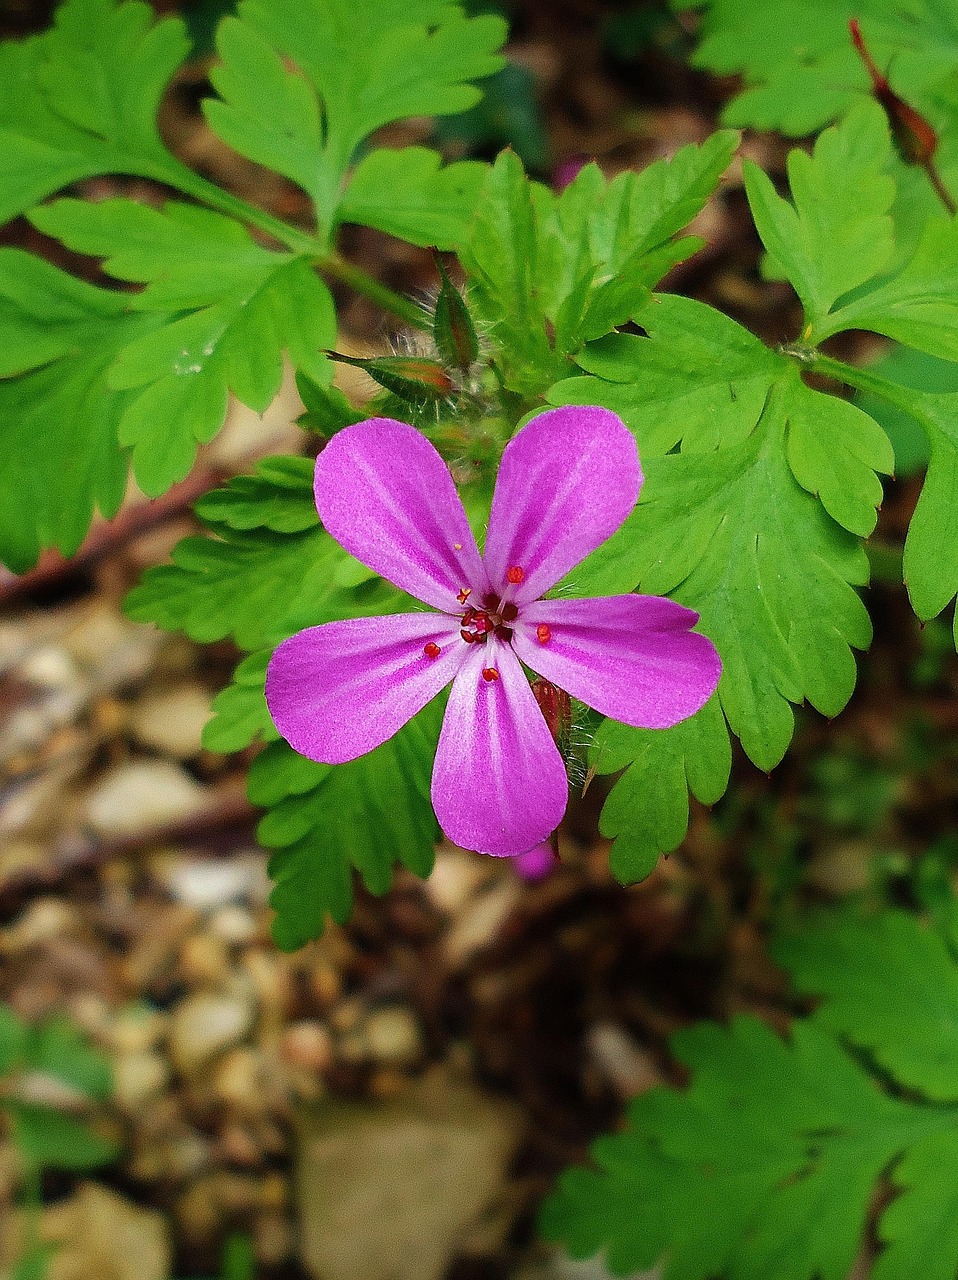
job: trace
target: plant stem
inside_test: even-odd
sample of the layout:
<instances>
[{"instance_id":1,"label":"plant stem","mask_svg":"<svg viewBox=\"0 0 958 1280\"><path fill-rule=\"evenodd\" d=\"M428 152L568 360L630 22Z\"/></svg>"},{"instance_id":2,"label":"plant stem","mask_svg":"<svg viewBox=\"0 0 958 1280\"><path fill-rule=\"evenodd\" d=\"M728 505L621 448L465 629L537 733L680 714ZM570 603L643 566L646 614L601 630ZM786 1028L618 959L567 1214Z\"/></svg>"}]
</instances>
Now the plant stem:
<instances>
[{"instance_id":1,"label":"plant stem","mask_svg":"<svg viewBox=\"0 0 958 1280\"><path fill-rule=\"evenodd\" d=\"M933 158L929 157L922 162L922 166L933 188L948 212L953 218L958 212L958 206L951 194L945 186Z\"/></svg>"},{"instance_id":2,"label":"plant stem","mask_svg":"<svg viewBox=\"0 0 958 1280\"><path fill-rule=\"evenodd\" d=\"M347 285L411 327L427 330L431 327L429 320L420 307L381 283L357 266L343 259L320 237L298 228L234 195L206 179L185 165L158 162L155 166L139 164L136 171L142 175L176 187L209 206L265 233L295 252L311 258L322 273Z\"/></svg>"},{"instance_id":3,"label":"plant stem","mask_svg":"<svg viewBox=\"0 0 958 1280\"><path fill-rule=\"evenodd\" d=\"M321 259L318 264L321 272L349 286L412 327L428 332L431 328L430 318L417 304L383 285L354 264L347 261L334 252Z\"/></svg>"}]
</instances>

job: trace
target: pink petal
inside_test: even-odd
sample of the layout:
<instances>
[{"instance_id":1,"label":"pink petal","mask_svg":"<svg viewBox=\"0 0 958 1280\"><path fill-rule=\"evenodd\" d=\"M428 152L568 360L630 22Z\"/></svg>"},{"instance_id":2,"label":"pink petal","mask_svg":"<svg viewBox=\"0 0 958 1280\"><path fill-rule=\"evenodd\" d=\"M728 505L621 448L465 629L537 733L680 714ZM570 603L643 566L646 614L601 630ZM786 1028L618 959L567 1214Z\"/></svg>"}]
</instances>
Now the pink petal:
<instances>
[{"instance_id":1,"label":"pink petal","mask_svg":"<svg viewBox=\"0 0 958 1280\"><path fill-rule=\"evenodd\" d=\"M455 843L466 849L483 850L497 856L518 854L545 840L560 821L567 803L568 787L564 764L531 691L528 681L511 648L492 638L486 645L472 647L453 683L439 741L432 781L432 804L443 832ZM483 668L497 669L500 678L487 681L482 675Z\"/></svg>"},{"instance_id":2,"label":"pink petal","mask_svg":"<svg viewBox=\"0 0 958 1280\"><path fill-rule=\"evenodd\" d=\"M309 628L280 643L269 663L266 681L266 701L277 729L297 752L320 763L336 764L355 759L385 742L453 679L466 651L458 635L458 621L433 612L348 619ZM440 646L440 656L431 659L423 650L428 643Z\"/></svg>"},{"instance_id":3,"label":"pink petal","mask_svg":"<svg viewBox=\"0 0 958 1280\"><path fill-rule=\"evenodd\" d=\"M544 841L533 848L515 856L513 865L518 875L527 882L533 883L548 877L559 865L559 861L549 841Z\"/></svg>"},{"instance_id":4,"label":"pink petal","mask_svg":"<svg viewBox=\"0 0 958 1280\"><path fill-rule=\"evenodd\" d=\"M721 675L721 661L710 639L690 630L698 620L698 614L667 599L653 596L627 595L601 598L541 600L524 607L512 640L518 656L529 668L601 713L628 725L649 728L667 728L694 714L711 696ZM539 626L548 627L549 640L543 644L536 632Z\"/></svg>"},{"instance_id":5,"label":"pink petal","mask_svg":"<svg viewBox=\"0 0 958 1280\"><path fill-rule=\"evenodd\" d=\"M347 551L390 582L432 606L452 613L457 610L456 593L466 586L481 594L489 585L474 538L449 470L434 447L410 425L379 417L349 427L335 435L317 458L314 487L317 509L326 529Z\"/></svg>"},{"instance_id":6,"label":"pink petal","mask_svg":"<svg viewBox=\"0 0 958 1280\"><path fill-rule=\"evenodd\" d=\"M635 506L642 478L635 440L617 415L601 407L568 406L546 411L528 422L505 448L496 482L485 549L486 568L494 588L518 603L536 599L614 533ZM508 569L522 569L524 576L519 587L506 588Z\"/></svg>"}]
</instances>

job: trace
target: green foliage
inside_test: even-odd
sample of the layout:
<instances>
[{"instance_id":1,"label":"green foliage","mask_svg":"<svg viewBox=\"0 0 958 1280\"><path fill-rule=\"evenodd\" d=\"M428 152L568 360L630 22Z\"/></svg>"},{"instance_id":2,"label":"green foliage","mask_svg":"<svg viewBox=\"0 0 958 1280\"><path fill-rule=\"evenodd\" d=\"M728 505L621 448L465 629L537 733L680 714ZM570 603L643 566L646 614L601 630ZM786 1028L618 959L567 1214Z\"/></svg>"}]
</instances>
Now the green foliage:
<instances>
[{"instance_id":1,"label":"green foliage","mask_svg":"<svg viewBox=\"0 0 958 1280\"><path fill-rule=\"evenodd\" d=\"M93 1104L107 1100L113 1086L108 1062L70 1023L57 1018L32 1026L24 1023L6 1006L0 1006L0 1072L4 1086L0 1099L0 1107L10 1116L14 1141L25 1163L35 1168L51 1167L80 1171L94 1168L110 1161L116 1154L115 1146L90 1128L81 1114ZM30 1088L30 1081L49 1080L49 1085L39 1092L57 1097L57 1102L40 1102L37 1087Z\"/></svg>"},{"instance_id":2,"label":"green foliage","mask_svg":"<svg viewBox=\"0 0 958 1280\"><path fill-rule=\"evenodd\" d=\"M429 801L431 767L439 730L440 708L434 703L384 746L352 763L334 767L316 764L298 755L276 734L263 694L268 659L277 642L305 626L344 617L400 610L408 599L353 560L319 527L312 498L312 464L304 458L274 458L260 462L253 476L240 476L201 500L196 509L211 535L185 539L173 552L173 563L150 570L126 600L128 615L207 641L231 636L241 648L253 651L237 666L232 684L217 696L203 739L208 750L236 751L260 739L269 743L250 768L250 800L270 809L259 826L259 841L274 851L269 870L276 881L274 935L279 946L292 950L321 933L327 915L344 922L353 906L352 869L358 870L372 893L388 890L393 864L398 861L420 875L429 875L438 831Z\"/></svg>"},{"instance_id":3,"label":"green foliage","mask_svg":"<svg viewBox=\"0 0 958 1280\"><path fill-rule=\"evenodd\" d=\"M343 924L353 908L352 867L359 871L368 890L381 895L390 887L393 863L400 862L421 877L431 873L438 830L429 799L432 762L440 729L441 705L433 703L378 749L352 762L337 767L316 764L297 755L285 742L274 742L259 755L250 770L249 797L255 803L271 807L256 832L261 843L274 851L268 869L276 884L270 902L276 912L273 927L274 940L283 950L294 950L321 933L327 915Z\"/></svg>"},{"instance_id":4,"label":"green foliage","mask_svg":"<svg viewBox=\"0 0 958 1280\"><path fill-rule=\"evenodd\" d=\"M164 148L155 123L162 92L190 48L181 19L169 17L156 22L152 7L138 0L69 0L58 9L54 28L39 36L0 45L0 224L68 184L105 171L138 174L175 182L180 166Z\"/></svg>"},{"instance_id":5,"label":"green foliage","mask_svg":"<svg viewBox=\"0 0 958 1280\"><path fill-rule=\"evenodd\" d=\"M187 474L200 444L212 439L224 422L229 394L261 413L279 390L284 357L320 388L331 379L322 351L336 342L332 296L315 269L332 259L334 230L343 221L361 222L419 243L454 248L465 238L486 167L471 161L441 167L439 155L424 148L370 151L350 173L357 149L370 132L407 114L461 112L480 97L472 82L497 70L506 26L498 17L465 18L455 3L433 0L411 18L407 6L384 0L357 8L337 0L242 5L219 26L220 65L211 73L223 99L206 104L213 127L242 153L297 181L315 199L318 235L291 227L207 182L165 151L155 123L161 95L190 46L181 19L155 17L143 0L65 0L50 32L0 46L0 222L26 211L36 226L77 252L101 257L109 274L144 289L122 295L84 286L17 251L4 250L0 273L0 336L8 339L0 364L0 459L11 482L0 514L0 559L18 572L30 567L45 546L75 552L96 510L114 515L125 489L128 451L139 487L153 497ZM39 202L71 183L103 172L140 175L182 190L212 208L172 202L160 210L127 200ZM264 247L243 224L265 231L290 251Z\"/></svg>"},{"instance_id":6,"label":"green foliage","mask_svg":"<svg viewBox=\"0 0 958 1280\"><path fill-rule=\"evenodd\" d=\"M474 104L481 95L470 82L491 74L503 64L496 52L507 34L504 22L495 15L466 19L458 5L447 0L430 0L411 11L409 5L390 0L360 6L341 0L241 0L236 18L228 17L220 26L217 44L222 63L211 75L222 100L205 103L206 116L217 134L243 155L277 169L305 189L315 204L321 231L331 234L347 170L362 139L384 125L407 116L454 114ZM409 227L409 206L437 181L431 160L416 158L409 175L400 175L397 204L408 211L392 221L381 191L372 203L374 225ZM366 164L385 166L396 176L396 160L367 158ZM266 91L272 110L262 111ZM362 203L363 179L360 175L359 207Z\"/></svg>"},{"instance_id":7,"label":"green foliage","mask_svg":"<svg viewBox=\"0 0 958 1280\"><path fill-rule=\"evenodd\" d=\"M146 289L127 300L129 307L149 313L163 312L160 322L124 347L109 369L108 382L112 387L137 393L119 421L119 441L132 447L134 472L141 488L149 495L159 494L190 471L198 443L210 440L223 424L230 390L247 406L262 413L276 395L281 385L283 352L314 379L329 380L328 365L320 351L335 342L335 315L330 292L302 256L263 249L238 222L214 212L175 202L159 211L123 198L92 204L64 198L31 213L33 223L74 250L103 257L105 270L121 279L146 285Z\"/></svg>"},{"instance_id":8,"label":"green foliage","mask_svg":"<svg viewBox=\"0 0 958 1280\"><path fill-rule=\"evenodd\" d=\"M673 239L705 204L730 161L738 136L728 132L714 134L703 146L686 146L670 160L657 162L638 174L622 174L608 183L595 165L586 166L559 196L526 179L519 160L509 152L501 154L489 176L463 260L471 278L471 299L480 322L495 336L498 369L507 389L532 400L565 372L568 355L632 317L667 270L701 246L695 238Z\"/></svg>"},{"instance_id":9,"label":"green foliage","mask_svg":"<svg viewBox=\"0 0 958 1280\"><path fill-rule=\"evenodd\" d=\"M620 532L569 575L566 588L581 596L634 589L671 596L700 612L702 628L719 649L725 667L718 693L725 716L754 762L768 770L780 760L792 735L792 703L807 699L827 716L837 714L852 692L856 673L850 647L865 648L871 639L869 619L853 587L867 581L867 562L857 539L873 529L882 490L875 471L890 471L894 460L887 439L873 420L849 403L805 387L792 360L770 351L733 321L693 300L659 295L635 313L647 336L613 335L587 347L577 361L591 375L559 382L549 394L554 403L600 403L618 412L636 435L646 477L639 504ZM593 755L603 773L624 767L634 749L635 768L614 788L601 822L608 835L622 832L616 872L647 873L653 848L674 849L687 823L686 777L699 799L713 800L724 791L728 774L726 733L717 709L664 733L609 730L616 746L609 756Z\"/></svg>"},{"instance_id":10,"label":"green foliage","mask_svg":"<svg viewBox=\"0 0 958 1280\"><path fill-rule=\"evenodd\" d=\"M605 719L598 729L589 750L590 766L600 775L624 771L604 805L600 820L600 833L615 840L609 861L614 875L624 883L638 882L653 871L660 853L674 851L684 838L689 821L688 800L689 790L704 804L715 803L727 789L731 765L730 741L717 697L713 697L697 715L667 730L642 730Z\"/></svg>"},{"instance_id":11,"label":"green foliage","mask_svg":"<svg viewBox=\"0 0 958 1280\"><path fill-rule=\"evenodd\" d=\"M877 104L866 100L851 112L841 126L822 132L811 156L796 148L788 156L788 176L795 206L776 194L770 179L751 161L744 166L746 188L757 228L775 264L793 284L805 308L806 323L815 329L823 322L837 299L872 278L887 264L894 250L893 225L888 213L895 196L895 183L885 172L891 143L884 114ZM855 190L855 200L848 200L849 189Z\"/></svg>"},{"instance_id":12,"label":"green foliage","mask_svg":"<svg viewBox=\"0 0 958 1280\"><path fill-rule=\"evenodd\" d=\"M958 52L958 31L951 8L934 0L801 0L679 0L678 8L705 8L694 64L724 75L742 74L747 87L726 106L723 118L728 125L778 130L792 136L805 136L842 115L870 89L868 75L849 38L849 19L858 17L868 47L894 89L903 98L925 112L941 114L954 94L953 72Z\"/></svg>"},{"instance_id":13,"label":"green foliage","mask_svg":"<svg viewBox=\"0 0 958 1280\"><path fill-rule=\"evenodd\" d=\"M726 1028L704 1023L678 1033L671 1042L674 1055L692 1074L687 1090L654 1089L631 1104L629 1130L593 1145L593 1168L568 1170L545 1206L541 1223L548 1238L562 1241L576 1258L603 1250L614 1275L662 1265L664 1280L845 1280L859 1249L878 1181L889 1168L898 1193L880 1219L879 1235L885 1246L872 1273L881 1280L909 1280L916 1275L952 1280L958 1267L954 1173L958 1156L958 1074L953 1047L942 1041L958 1018L958 971L942 943L913 917L891 911L870 920L837 914L778 947L801 988L827 997L819 1013L795 1024L786 1042L753 1017L738 1017ZM880 1076L845 1050L838 1036L866 1049L893 1077Z\"/></svg>"},{"instance_id":14,"label":"green foliage","mask_svg":"<svg viewBox=\"0 0 958 1280\"><path fill-rule=\"evenodd\" d=\"M0 248L0 376L0 382L0 467L4 488L0 511L0 559L17 572L31 567L43 547L55 546L69 556L79 547L96 509L109 517L116 513L126 488L127 460L116 439L116 423L131 402L130 392L109 389L104 376L121 346L151 326L152 318L127 315L127 297L91 286L24 252Z\"/></svg>"}]
</instances>

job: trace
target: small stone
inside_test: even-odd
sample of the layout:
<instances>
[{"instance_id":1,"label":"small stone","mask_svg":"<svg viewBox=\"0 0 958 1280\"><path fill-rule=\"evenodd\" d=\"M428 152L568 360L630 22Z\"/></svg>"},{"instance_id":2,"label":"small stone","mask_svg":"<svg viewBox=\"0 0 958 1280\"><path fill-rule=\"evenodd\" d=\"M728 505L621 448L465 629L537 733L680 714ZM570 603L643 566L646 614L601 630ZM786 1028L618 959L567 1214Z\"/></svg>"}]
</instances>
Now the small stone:
<instances>
[{"instance_id":1,"label":"small stone","mask_svg":"<svg viewBox=\"0 0 958 1280\"><path fill-rule=\"evenodd\" d=\"M417 1020L409 1010L398 1006L379 1009L369 1015L364 1028L371 1055L376 1061L390 1065L408 1066L420 1059L423 1052L422 1040Z\"/></svg>"},{"instance_id":2,"label":"small stone","mask_svg":"<svg viewBox=\"0 0 958 1280\"><path fill-rule=\"evenodd\" d=\"M268 1104L267 1071L262 1052L244 1045L229 1051L217 1064L213 1078L213 1091L220 1100L240 1110L253 1112L262 1110Z\"/></svg>"},{"instance_id":3,"label":"small stone","mask_svg":"<svg viewBox=\"0 0 958 1280\"><path fill-rule=\"evenodd\" d=\"M179 969L184 982L191 987L217 987L229 970L229 958L226 947L222 940L205 931L186 938L180 950Z\"/></svg>"},{"instance_id":4,"label":"small stone","mask_svg":"<svg viewBox=\"0 0 958 1280\"><path fill-rule=\"evenodd\" d=\"M662 1074L653 1055L641 1047L623 1027L611 1022L599 1022L592 1026L587 1033L586 1043L595 1065L623 1098L635 1097L664 1082Z\"/></svg>"},{"instance_id":5,"label":"small stone","mask_svg":"<svg viewBox=\"0 0 958 1280\"><path fill-rule=\"evenodd\" d=\"M121 1055L113 1062L113 1096L118 1106L129 1114L136 1115L143 1103L163 1089L169 1081L169 1071L165 1061L156 1051L140 1050Z\"/></svg>"},{"instance_id":6,"label":"small stone","mask_svg":"<svg viewBox=\"0 0 958 1280\"><path fill-rule=\"evenodd\" d=\"M237 905L229 905L219 908L210 918L208 924L208 932L230 946L239 946L252 942L259 933L257 922L251 913L244 908Z\"/></svg>"},{"instance_id":7,"label":"small stone","mask_svg":"<svg viewBox=\"0 0 958 1280\"><path fill-rule=\"evenodd\" d=\"M170 1034L170 1052L176 1067L186 1075L193 1075L218 1053L242 1040L251 1030L254 1019L253 1002L240 996L199 993L182 1002L172 1015Z\"/></svg>"},{"instance_id":8,"label":"small stone","mask_svg":"<svg viewBox=\"0 0 958 1280\"><path fill-rule=\"evenodd\" d=\"M296 1177L300 1204L300 1243L302 1259L308 1274L322 1280L441 1280L462 1238L499 1192L510 1160L522 1135L522 1121L514 1108L437 1069L389 1103L324 1104L304 1114L299 1134Z\"/></svg>"},{"instance_id":9,"label":"small stone","mask_svg":"<svg viewBox=\"0 0 958 1280\"><path fill-rule=\"evenodd\" d=\"M169 1016L140 1003L131 1003L123 1008L115 1020L109 1034L110 1041L117 1054L136 1053L153 1048L165 1033Z\"/></svg>"},{"instance_id":10,"label":"small stone","mask_svg":"<svg viewBox=\"0 0 958 1280\"><path fill-rule=\"evenodd\" d=\"M282 1037L280 1049L283 1058L292 1065L320 1075L332 1068L334 1061L333 1044L328 1029L317 1021L305 1020L294 1023L287 1027Z\"/></svg>"},{"instance_id":11,"label":"small stone","mask_svg":"<svg viewBox=\"0 0 958 1280\"><path fill-rule=\"evenodd\" d=\"M210 717L210 694L203 686L193 682L187 682L161 692L145 695L134 704L131 713L130 724L133 735L142 744L178 759L188 759L199 754L202 748L201 739L203 729Z\"/></svg>"},{"instance_id":12,"label":"small stone","mask_svg":"<svg viewBox=\"0 0 958 1280\"><path fill-rule=\"evenodd\" d=\"M22 951L74 933L77 927L78 919L75 909L59 898L45 897L35 900L16 921L3 932L3 944L9 951Z\"/></svg>"},{"instance_id":13,"label":"small stone","mask_svg":"<svg viewBox=\"0 0 958 1280\"><path fill-rule=\"evenodd\" d=\"M139 835L165 825L185 819L202 809L207 801L205 790L177 766L167 761L156 760L127 763L110 770L93 789L87 800L87 821L102 836L119 838Z\"/></svg>"},{"instance_id":14,"label":"small stone","mask_svg":"<svg viewBox=\"0 0 958 1280\"><path fill-rule=\"evenodd\" d=\"M258 852L250 855L234 855L229 858L206 858L178 856L168 859L158 871L172 896L179 901L200 910L211 910L238 900L259 900L261 882L266 878L264 854Z\"/></svg>"},{"instance_id":15,"label":"small stone","mask_svg":"<svg viewBox=\"0 0 958 1280\"><path fill-rule=\"evenodd\" d=\"M87 671L99 691L119 689L134 683L147 675L160 648L167 642L167 638L155 628L129 622L112 604L98 603L91 607L65 636L63 643L76 663Z\"/></svg>"},{"instance_id":16,"label":"small stone","mask_svg":"<svg viewBox=\"0 0 958 1280\"><path fill-rule=\"evenodd\" d=\"M166 1224L161 1214L135 1206L113 1192L93 1183L86 1183L68 1200L45 1209L41 1234L55 1245L45 1274L48 1280L89 1280L92 1275L99 1280L168 1280L172 1261Z\"/></svg>"},{"instance_id":17,"label":"small stone","mask_svg":"<svg viewBox=\"0 0 958 1280\"><path fill-rule=\"evenodd\" d=\"M478 952L494 941L503 925L523 896L524 888L517 878L510 878L495 885L469 903L454 923L446 939L446 952L451 968L457 968L464 964Z\"/></svg>"}]
</instances>

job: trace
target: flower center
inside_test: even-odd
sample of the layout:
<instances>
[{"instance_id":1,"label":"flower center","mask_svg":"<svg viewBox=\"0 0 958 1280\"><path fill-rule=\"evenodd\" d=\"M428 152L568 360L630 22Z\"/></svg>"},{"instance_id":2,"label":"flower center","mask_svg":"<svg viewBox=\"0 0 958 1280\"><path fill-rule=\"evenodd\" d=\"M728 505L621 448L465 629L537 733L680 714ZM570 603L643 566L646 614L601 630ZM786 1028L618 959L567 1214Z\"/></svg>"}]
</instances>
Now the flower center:
<instances>
[{"instance_id":1,"label":"flower center","mask_svg":"<svg viewBox=\"0 0 958 1280\"><path fill-rule=\"evenodd\" d=\"M489 591L481 598L481 607L466 607L462 618L461 637L467 644L486 643L490 634L506 642L512 641L513 633L511 625L519 615L519 608L512 602L503 603L499 595ZM458 598L464 605L471 594L471 589L464 589L459 594Z\"/></svg>"}]
</instances>

